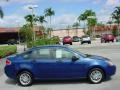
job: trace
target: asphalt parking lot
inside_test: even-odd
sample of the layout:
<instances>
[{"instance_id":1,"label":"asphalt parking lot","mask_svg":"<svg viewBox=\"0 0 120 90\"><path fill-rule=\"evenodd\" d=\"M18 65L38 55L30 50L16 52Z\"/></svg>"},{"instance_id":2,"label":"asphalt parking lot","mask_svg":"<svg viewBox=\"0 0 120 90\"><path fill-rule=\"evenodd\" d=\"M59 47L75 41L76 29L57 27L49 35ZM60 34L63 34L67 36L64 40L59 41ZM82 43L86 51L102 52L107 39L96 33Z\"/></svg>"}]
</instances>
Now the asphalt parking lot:
<instances>
[{"instance_id":1,"label":"asphalt parking lot","mask_svg":"<svg viewBox=\"0 0 120 90\"><path fill-rule=\"evenodd\" d=\"M66 81L39 81L35 82L32 86L28 87L22 87L18 85L17 84L16 82L12 80L7 78L4 73L3 68L5 63L5 59L1 59L0 62L0 90L22 90L20 89L25 90L29 90L27 89L32 90L62 90L60 89L65 90L108 90L106 89L111 90L119 90L120 86L120 42L118 43L107 43L102 44L99 42L94 42L90 45L87 44L81 45L78 43L73 43L72 47L71 45L70 47L74 48L84 53L91 54L100 55L105 57L110 58L117 67L117 70L116 75L115 75L109 79L99 84L91 84L89 83L85 80Z\"/></svg>"}]
</instances>

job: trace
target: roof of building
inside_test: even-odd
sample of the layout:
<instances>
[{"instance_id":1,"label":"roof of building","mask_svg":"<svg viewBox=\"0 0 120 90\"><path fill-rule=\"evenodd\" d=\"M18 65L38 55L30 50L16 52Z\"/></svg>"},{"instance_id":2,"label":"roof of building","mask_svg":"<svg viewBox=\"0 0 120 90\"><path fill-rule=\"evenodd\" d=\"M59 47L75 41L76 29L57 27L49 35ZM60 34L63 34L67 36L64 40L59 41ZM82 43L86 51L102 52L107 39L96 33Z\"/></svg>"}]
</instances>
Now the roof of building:
<instances>
[{"instance_id":1,"label":"roof of building","mask_svg":"<svg viewBox=\"0 0 120 90\"><path fill-rule=\"evenodd\" d=\"M13 32L17 32L18 30L18 28L0 28L0 33L7 33L10 32L8 33Z\"/></svg>"}]
</instances>

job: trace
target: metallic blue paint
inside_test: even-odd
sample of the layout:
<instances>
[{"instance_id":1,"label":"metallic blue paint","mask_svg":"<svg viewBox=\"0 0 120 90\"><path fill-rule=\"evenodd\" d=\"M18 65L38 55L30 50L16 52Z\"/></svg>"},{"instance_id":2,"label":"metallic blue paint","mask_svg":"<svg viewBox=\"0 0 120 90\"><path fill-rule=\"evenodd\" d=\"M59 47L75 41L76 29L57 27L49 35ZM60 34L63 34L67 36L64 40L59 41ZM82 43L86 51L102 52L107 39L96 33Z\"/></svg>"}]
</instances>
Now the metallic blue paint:
<instances>
[{"instance_id":1,"label":"metallic blue paint","mask_svg":"<svg viewBox=\"0 0 120 90\"><path fill-rule=\"evenodd\" d=\"M108 65L110 64L105 61L109 61L109 59L99 56L85 55L76 51L73 50L65 46L54 45L52 46L43 46L37 47L30 49L27 51L21 54L16 55L11 57L8 57L8 61L9 60L13 63L10 65L6 65L4 71L5 69L5 73L9 78L16 79L18 73L23 70L27 70L27 71L31 72L35 80L36 79L43 79L41 80L48 79L72 79L87 78L87 75L90 69L91 70L93 68L99 68L103 70L107 78L115 74L116 70L116 66L114 65ZM64 59L60 61L55 60L51 59L45 59L38 61L40 60L26 60L21 56L23 55L29 51L36 50L39 48L63 48L69 51L78 55L79 55L79 60L73 62L71 58L71 60L64 60Z\"/></svg>"}]
</instances>

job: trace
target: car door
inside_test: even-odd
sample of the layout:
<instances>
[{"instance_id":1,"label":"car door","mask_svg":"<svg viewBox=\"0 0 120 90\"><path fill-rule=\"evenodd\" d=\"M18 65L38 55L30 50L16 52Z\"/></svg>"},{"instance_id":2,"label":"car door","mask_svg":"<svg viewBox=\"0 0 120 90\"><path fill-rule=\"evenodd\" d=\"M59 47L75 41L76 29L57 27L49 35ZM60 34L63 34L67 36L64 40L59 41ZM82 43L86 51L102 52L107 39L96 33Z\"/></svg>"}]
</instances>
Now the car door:
<instances>
[{"instance_id":1,"label":"car door","mask_svg":"<svg viewBox=\"0 0 120 90\"><path fill-rule=\"evenodd\" d=\"M70 78L72 79L73 78L78 78L83 77L84 71L84 63L80 60L80 57L79 55L67 49L63 48L56 48L56 50L54 50L55 54L54 53L54 58L55 60L53 61L56 61L56 67L55 65L56 73L55 74L57 78L67 78L65 79ZM79 58L77 61L72 61L72 57L74 56L78 58Z\"/></svg>"},{"instance_id":2,"label":"car door","mask_svg":"<svg viewBox=\"0 0 120 90\"><path fill-rule=\"evenodd\" d=\"M36 50L34 54L33 54L30 56L34 58L34 62L32 63L34 63L34 67L35 73L36 78L41 79L49 79L54 78L55 75L54 75L56 72L56 67L55 69L56 63L56 62L53 58L53 49L51 48L46 47L44 48L40 48Z\"/></svg>"}]
</instances>

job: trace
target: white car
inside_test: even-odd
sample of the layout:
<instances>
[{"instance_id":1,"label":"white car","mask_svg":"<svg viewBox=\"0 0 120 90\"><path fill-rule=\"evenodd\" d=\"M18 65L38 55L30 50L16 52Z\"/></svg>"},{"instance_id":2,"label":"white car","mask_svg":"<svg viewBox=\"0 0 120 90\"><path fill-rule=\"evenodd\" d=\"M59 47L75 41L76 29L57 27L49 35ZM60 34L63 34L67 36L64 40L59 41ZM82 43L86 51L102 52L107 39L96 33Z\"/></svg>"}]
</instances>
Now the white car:
<instances>
[{"instance_id":1,"label":"white car","mask_svg":"<svg viewBox=\"0 0 120 90\"><path fill-rule=\"evenodd\" d=\"M81 39L81 44L86 43L91 44L91 38L88 36L82 36Z\"/></svg>"}]
</instances>

